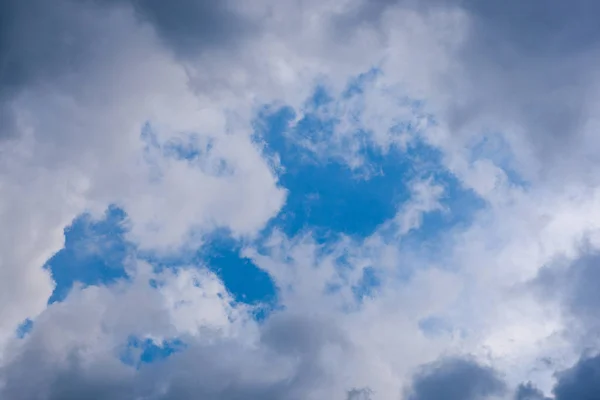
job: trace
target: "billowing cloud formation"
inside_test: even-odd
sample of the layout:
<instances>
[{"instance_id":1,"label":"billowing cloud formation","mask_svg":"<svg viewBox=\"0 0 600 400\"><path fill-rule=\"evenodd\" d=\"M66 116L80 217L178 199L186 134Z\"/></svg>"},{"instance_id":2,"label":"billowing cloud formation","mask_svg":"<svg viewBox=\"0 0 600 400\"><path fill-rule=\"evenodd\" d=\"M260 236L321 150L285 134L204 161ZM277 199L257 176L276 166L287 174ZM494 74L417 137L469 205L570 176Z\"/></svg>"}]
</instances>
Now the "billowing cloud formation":
<instances>
[{"instance_id":1,"label":"billowing cloud formation","mask_svg":"<svg viewBox=\"0 0 600 400\"><path fill-rule=\"evenodd\" d=\"M459 359L451 359L440 361L428 366L416 377L410 394L407 398L411 400L431 400L444 398L449 399L460 399L469 400L482 399L501 394L505 391L504 383L491 368L481 366L471 360Z\"/></svg>"},{"instance_id":2,"label":"billowing cloud formation","mask_svg":"<svg viewBox=\"0 0 600 400\"><path fill-rule=\"evenodd\" d=\"M77 215L84 211L99 213L111 202L124 206L133 223L131 233L143 247L179 248L194 231L205 231L208 226L229 227L239 234L253 234L280 206L286 194L277 188L272 170L248 136L235 126L226 127L225 110L212 101L202 100L190 91L185 71L160 47L151 30L138 24L132 8L93 2L64 1L51 5L44 2L10 2L3 4L11 23L4 27L1 88L4 113L9 113L18 131L4 135L2 173L3 198L2 221L11 230L4 230L2 269L3 304L15 303L18 307L2 306L3 322L10 326L43 309L52 285L46 272L39 268L49 256L61 247L63 228ZM172 149L197 148L201 155L194 163L181 159ZM161 204L170 203L180 211L174 216ZM243 182L250 191L245 197L235 181ZM259 194L261 186L271 193L264 199ZM227 165L227 177L220 172ZM260 200L252 206L252 196ZM243 207L236 210L235 202Z\"/></svg>"},{"instance_id":3,"label":"billowing cloud formation","mask_svg":"<svg viewBox=\"0 0 600 400\"><path fill-rule=\"evenodd\" d=\"M598 392L600 388L599 384L600 372L600 359L597 355L596 357L586 358L579 361L575 366L559 375L559 381L553 391L554 395L557 400L563 400L576 398L585 399L592 399L598 396Z\"/></svg>"},{"instance_id":4,"label":"billowing cloud formation","mask_svg":"<svg viewBox=\"0 0 600 400\"><path fill-rule=\"evenodd\" d=\"M142 20L147 20L156 28L160 36L166 41L167 45L175 50L180 56L193 55L207 47L222 47L235 44L258 29L256 23L247 16L242 15L236 11L236 2L230 1L214 2L208 1L188 0L169 5L157 0L145 1L134 1L130 2Z\"/></svg>"},{"instance_id":5,"label":"billowing cloud formation","mask_svg":"<svg viewBox=\"0 0 600 400\"><path fill-rule=\"evenodd\" d=\"M530 383L526 383L528 384L523 384L518 387L515 397L515 400L548 400L541 391L535 387Z\"/></svg>"},{"instance_id":6,"label":"billowing cloud formation","mask_svg":"<svg viewBox=\"0 0 600 400\"><path fill-rule=\"evenodd\" d=\"M506 387L503 381L493 369L479 365L474 361L467 359L443 359L431 364L426 365L415 377L407 398L412 400L445 399L480 399L495 398L506 393ZM580 359L574 366L558 374L558 382L552 390L555 400L580 399L592 399L597 397L600 368L598 362L599 356ZM514 395L514 400L549 400L542 391L529 382L518 386Z\"/></svg>"},{"instance_id":7,"label":"billowing cloud formation","mask_svg":"<svg viewBox=\"0 0 600 400\"><path fill-rule=\"evenodd\" d=\"M395 0L215 1L95 0L7 0L0 5L0 395L9 399L370 399L543 399L552 392L557 400L590 397L596 390L598 339L597 253L600 246L600 176L597 172L600 30L594 18L600 10L597 1L521 1ZM84 254L111 251L104 241L119 240L118 275L108 283L74 275L59 302L47 304L55 286L62 283L49 259L65 245L64 229L81 215L94 222L117 208L122 215L118 238L93 237L84 243ZM253 286L244 267L258 268L272 280L277 298L267 305L243 299L222 275L236 261L235 282ZM230 258L206 257L216 236L225 237ZM71 272L88 267L83 257L69 262Z\"/></svg>"},{"instance_id":8,"label":"billowing cloud formation","mask_svg":"<svg viewBox=\"0 0 600 400\"><path fill-rule=\"evenodd\" d=\"M564 371L558 372L558 381L552 391L555 400L580 399L593 399L597 398L599 389L600 359L599 355L592 357L584 357L577 362L574 366ZM530 383L518 388L516 395L516 400L548 400L549 398L543 395L544 394Z\"/></svg>"},{"instance_id":9,"label":"billowing cloud formation","mask_svg":"<svg viewBox=\"0 0 600 400\"><path fill-rule=\"evenodd\" d=\"M352 389L352 390L348 392L348 396L347 400L369 400L371 395L371 391L368 389Z\"/></svg>"},{"instance_id":10,"label":"billowing cloud formation","mask_svg":"<svg viewBox=\"0 0 600 400\"><path fill-rule=\"evenodd\" d=\"M577 0L567 4L559 0L523 2L512 0L500 3L475 1L433 0L421 2L406 0L382 0L378 1L362 1L349 18L341 19L349 30L362 23L383 24L396 7L407 7L423 11L459 9L467 14L466 34L454 61L454 67L440 84L453 98L445 105L447 121L456 133L471 136L473 130L489 129L490 125L501 126L517 153L529 148L532 153L528 155L528 164L522 172L536 174L531 176L550 180L554 175L567 173L575 180L579 174L587 175L585 170L577 169L572 160L587 154L586 146L594 146L594 126L588 124L596 111L598 75L588 66L598 61L600 30L591 16L600 12L599 4L591 0Z\"/></svg>"}]
</instances>

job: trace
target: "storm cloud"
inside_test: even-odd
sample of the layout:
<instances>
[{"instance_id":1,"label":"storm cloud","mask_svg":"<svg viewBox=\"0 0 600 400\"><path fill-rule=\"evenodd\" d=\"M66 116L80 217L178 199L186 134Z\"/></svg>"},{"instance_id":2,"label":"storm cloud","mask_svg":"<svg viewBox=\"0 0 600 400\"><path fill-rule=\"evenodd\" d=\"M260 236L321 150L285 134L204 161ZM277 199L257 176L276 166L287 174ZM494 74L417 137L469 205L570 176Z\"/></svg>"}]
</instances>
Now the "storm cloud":
<instances>
[{"instance_id":1,"label":"storm cloud","mask_svg":"<svg viewBox=\"0 0 600 400\"><path fill-rule=\"evenodd\" d=\"M469 359L455 358L457 359L444 359L428 365L415 377L408 395L407 400L436 400L444 398L450 400L482 400L495 395L503 394L506 390L505 384L493 369L483 366Z\"/></svg>"}]
</instances>

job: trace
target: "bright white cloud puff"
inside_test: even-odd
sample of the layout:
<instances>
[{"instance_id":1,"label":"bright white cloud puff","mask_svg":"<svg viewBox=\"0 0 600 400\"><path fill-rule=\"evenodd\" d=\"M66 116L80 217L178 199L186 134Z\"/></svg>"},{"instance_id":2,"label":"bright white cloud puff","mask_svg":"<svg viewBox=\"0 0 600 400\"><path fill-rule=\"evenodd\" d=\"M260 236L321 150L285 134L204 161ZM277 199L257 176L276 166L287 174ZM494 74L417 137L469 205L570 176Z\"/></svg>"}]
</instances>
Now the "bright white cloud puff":
<instances>
[{"instance_id":1,"label":"bright white cloud puff","mask_svg":"<svg viewBox=\"0 0 600 400\"><path fill-rule=\"evenodd\" d=\"M599 306L600 197L599 150L600 106L600 34L598 1L356 0L257 1L155 0L6 0L0 6L0 398L15 400L118 399L429 400L566 400L598 398L600 377Z\"/></svg>"}]
</instances>

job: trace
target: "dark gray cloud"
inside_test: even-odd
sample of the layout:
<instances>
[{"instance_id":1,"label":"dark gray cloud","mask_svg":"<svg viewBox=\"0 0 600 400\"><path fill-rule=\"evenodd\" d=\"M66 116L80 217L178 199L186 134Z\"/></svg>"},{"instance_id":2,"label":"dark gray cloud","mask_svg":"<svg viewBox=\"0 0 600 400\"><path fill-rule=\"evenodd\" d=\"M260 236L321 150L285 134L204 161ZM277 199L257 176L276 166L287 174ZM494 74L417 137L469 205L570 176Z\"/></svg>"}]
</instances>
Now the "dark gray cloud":
<instances>
[{"instance_id":1,"label":"dark gray cloud","mask_svg":"<svg viewBox=\"0 0 600 400\"><path fill-rule=\"evenodd\" d=\"M473 17L473 28L461 55L464 69L470 82L466 100L461 105L453 105L450 110L450 120L457 129L481 117L494 122L510 121L507 126L517 124L523 126L537 157L545 164L555 164L563 168L571 167L570 163L564 163L562 159L571 159L579 154L581 130L590 111L588 101L590 96L592 73L591 66L596 64L599 49L600 29L591 16L600 14L600 3L588 0L578 0L571 2L552 0L485 2L467 0L461 4Z\"/></svg>"},{"instance_id":2,"label":"dark gray cloud","mask_svg":"<svg viewBox=\"0 0 600 400\"><path fill-rule=\"evenodd\" d=\"M538 164L529 168L530 172L544 178L568 175L580 178L587 174L586 157L590 158L582 131L590 114L595 112L591 99L594 94L597 68L600 58L600 26L594 17L600 14L600 2L592 0L530 0L485 1L471 0L365 0L353 11L336 20L335 26L345 35L359 24L379 25L382 15L392 6L409 7L422 11L461 8L469 17L469 30L464 44L455 56L461 73L439 77L438 86L452 101L448 102L444 117L456 135L471 130L495 129L506 130L523 129L525 142L531 147Z\"/></svg>"},{"instance_id":3,"label":"dark gray cloud","mask_svg":"<svg viewBox=\"0 0 600 400\"><path fill-rule=\"evenodd\" d=\"M51 4L37 0L6 0L0 6L0 27L0 90L11 92L34 80L38 83L60 73L67 73L72 69L76 69L82 60L89 56L89 48L94 41L93 26L88 25L85 15L77 13L77 8L69 1L58 1Z\"/></svg>"},{"instance_id":4,"label":"dark gray cloud","mask_svg":"<svg viewBox=\"0 0 600 400\"><path fill-rule=\"evenodd\" d=\"M361 388L363 389L353 389L348 392L348 395L346 400L371 400L372 398L372 393L373 393L370 389L366 388Z\"/></svg>"},{"instance_id":5,"label":"dark gray cloud","mask_svg":"<svg viewBox=\"0 0 600 400\"><path fill-rule=\"evenodd\" d=\"M506 390L506 386L493 369L480 365L474 361L467 359L452 358L454 359L444 359L425 366L414 378L406 400L482 400L494 395L503 394Z\"/></svg>"},{"instance_id":6,"label":"dark gray cloud","mask_svg":"<svg viewBox=\"0 0 600 400\"><path fill-rule=\"evenodd\" d=\"M557 374L557 382L552 391L554 396L554 400L596 400L600 399L600 354L592 357L583 357L572 367ZM550 400L550 398L544 396L542 392L531 384L529 383L520 386L516 393L515 400Z\"/></svg>"},{"instance_id":7,"label":"dark gray cloud","mask_svg":"<svg viewBox=\"0 0 600 400\"><path fill-rule=\"evenodd\" d=\"M562 54L569 54L595 46L600 38L600 29L594 17L600 9L600 5L595 0L577 0L566 2L559 0L532 0L525 2L510 0L502 2L482 2L475 0L464 0L460 4L478 18L479 31L487 33L488 37L479 39L489 44L496 44L508 43L516 49L536 56Z\"/></svg>"},{"instance_id":8,"label":"dark gray cloud","mask_svg":"<svg viewBox=\"0 0 600 400\"><path fill-rule=\"evenodd\" d=\"M110 25L98 28L93 22L96 17L115 10L115 7L133 8L142 21L150 23L172 48L183 53L197 51L206 46L220 46L234 42L248 35L254 24L231 9L228 1L194 0L182 0L174 2L167 2L156 0L60 0L50 3L40 0L5 0L0 5L0 89L13 90L31 81L49 78L57 74L76 70L91 54L96 42L102 40L102 29L111 29Z\"/></svg>"},{"instance_id":9,"label":"dark gray cloud","mask_svg":"<svg viewBox=\"0 0 600 400\"><path fill-rule=\"evenodd\" d=\"M599 48L600 28L591 16L600 14L600 3L588 0L577 0L570 2L551 0L484 2L469 0L462 3L464 8L473 16L474 25L462 55L465 74L471 82L466 96L472 97L459 106L451 106L450 117L455 127L459 128L480 117L501 123L506 120L523 127L535 154L545 167L551 167L552 172L541 172L542 175L556 174L555 166L569 173L575 157L581 156L581 131L590 111L589 97L593 89L589 82L593 79L591 66L596 65Z\"/></svg>"},{"instance_id":10,"label":"dark gray cloud","mask_svg":"<svg viewBox=\"0 0 600 400\"><path fill-rule=\"evenodd\" d=\"M557 284L562 287L562 291L559 287L569 312L587 325L590 330L595 330L600 327L600 292L598 288L600 284L600 254L594 252L585 254L568 267L568 269L558 276L561 282L555 282L555 288Z\"/></svg>"},{"instance_id":11,"label":"dark gray cloud","mask_svg":"<svg viewBox=\"0 0 600 400\"><path fill-rule=\"evenodd\" d=\"M205 0L183 0L167 2L160 0L118 0L127 3L131 3L141 19L151 23L170 48L174 49L179 55L186 56L195 54L204 47L221 47L234 45L240 40L255 33L259 25L238 13L228 0L221 1Z\"/></svg>"},{"instance_id":12,"label":"dark gray cloud","mask_svg":"<svg viewBox=\"0 0 600 400\"><path fill-rule=\"evenodd\" d=\"M583 358L574 366L558 375L558 381L553 391L556 400L595 400L600 399L600 356L588 358Z\"/></svg>"},{"instance_id":13,"label":"dark gray cloud","mask_svg":"<svg viewBox=\"0 0 600 400\"><path fill-rule=\"evenodd\" d=\"M228 49L257 31L257 25L234 11L227 1L197 0L183 0L171 2L155 0L60 0L49 2L41 0L3 0L0 5L0 138L15 134L16 117L12 105L15 98L21 91L33 86L61 86L61 78L79 74L84 80L88 63L106 62L94 58L96 48L102 44L107 32L113 28L107 15L118 10L138 16L138 22L151 24L167 47L180 57L192 56L199 53L204 49ZM130 51L125 48L114 51Z\"/></svg>"},{"instance_id":14,"label":"dark gray cloud","mask_svg":"<svg viewBox=\"0 0 600 400\"><path fill-rule=\"evenodd\" d=\"M74 400L79 399L102 400L124 400L134 398L133 371L114 358L104 359L100 357L91 362L85 362L79 351L72 351L64 355L64 360L57 360L55 355L51 354L45 346L38 342L26 348L20 356L9 365L0 368L0 379L4 384L0 391L0 397L15 400Z\"/></svg>"},{"instance_id":15,"label":"dark gray cloud","mask_svg":"<svg viewBox=\"0 0 600 400\"><path fill-rule=\"evenodd\" d=\"M494 51L499 50L506 46L508 51L516 51L538 56L546 54L552 56L558 53L570 54L595 47L600 39L600 29L595 18L600 10L600 5L595 0L575 0L568 2L557 0L532 0L525 2L517 0L508 0L501 2L484 2L476 0L428 0L424 1L406 0L365 0L349 13L342 16L338 24L351 26L357 23L377 23L385 11L392 6L400 6L423 10L442 7L450 8L459 7L473 16L477 35L470 37L471 44L479 43L487 45L480 48L489 56L492 52L486 47L491 45ZM500 52L497 56L507 55Z\"/></svg>"},{"instance_id":16,"label":"dark gray cloud","mask_svg":"<svg viewBox=\"0 0 600 400\"><path fill-rule=\"evenodd\" d=\"M519 385L515 394L515 400L550 400L549 398L545 397L542 391L537 388L531 383L527 383Z\"/></svg>"},{"instance_id":17,"label":"dark gray cloud","mask_svg":"<svg viewBox=\"0 0 600 400\"><path fill-rule=\"evenodd\" d=\"M588 346L597 342L597 333L600 328L600 292L598 288L600 284L600 254L584 245L580 250L580 256L573 261L558 260L542 269L534 282L534 288L538 290L544 300L557 302L562 309L568 321L566 335L572 339L574 345L584 352L589 351ZM585 400L600 399L600 355L590 357L585 355L570 369L557 373L557 382L553 391L556 400ZM523 396L516 399L547 400L540 392L536 392L534 388L530 386L523 390Z\"/></svg>"},{"instance_id":18,"label":"dark gray cloud","mask_svg":"<svg viewBox=\"0 0 600 400\"><path fill-rule=\"evenodd\" d=\"M580 250L580 256L573 261L558 260L541 269L532 287L541 295L542 301L555 301L561 306L565 316L571 321L568 333L583 350L587 343L595 337L600 326L600 292L597 288L600 284L600 255L586 246Z\"/></svg>"},{"instance_id":19,"label":"dark gray cloud","mask_svg":"<svg viewBox=\"0 0 600 400\"><path fill-rule=\"evenodd\" d=\"M112 400L131 399L140 397L158 400L304 400L321 384L329 385L331 377L320 365L324 349L333 346L343 346L345 341L341 332L327 321L298 317L276 315L265 324L262 336L262 345L257 348L249 348L234 340L222 339L207 343L190 340L186 351L175 354L163 361L145 365L138 370L123 364L112 354L95 355L90 359L86 354L85 348L72 348L69 356L63 360L54 353L43 329L34 328L24 349L8 364L0 369L0 382L6 382L0 389L0 397L15 400L69 400L74 399ZM366 400L368 391L350 391L353 400Z\"/></svg>"},{"instance_id":20,"label":"dark gray cloud","mask_svg":"<svg viewBox=\"0 0 600 400\"><path fill-rule=\"evenodd\" d=\"M93 39L90 35L90 30L84 18L75 18L72 7L66 1L48 2L33 0L7 0L0 3L0 115L2 119L0 137L15 134L15 116L12 104L14 97L23 89L29 85L49 84L57 75L66 74L75 69L86 56Z\"/></svg>"}]
</instances>

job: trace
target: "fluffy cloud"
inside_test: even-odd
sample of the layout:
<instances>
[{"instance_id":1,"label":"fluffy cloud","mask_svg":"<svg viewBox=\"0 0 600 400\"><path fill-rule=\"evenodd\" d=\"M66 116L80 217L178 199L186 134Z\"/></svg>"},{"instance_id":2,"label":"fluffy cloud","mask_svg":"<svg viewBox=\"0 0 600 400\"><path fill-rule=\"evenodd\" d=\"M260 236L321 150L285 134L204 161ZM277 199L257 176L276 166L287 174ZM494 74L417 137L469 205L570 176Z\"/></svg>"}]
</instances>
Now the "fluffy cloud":
<instances>
[{"instance_id":1,"label":"fluffy cloud","mask_svg":"<svg viewBox=\"0 0 600 400\"><path fill-rule=\"evenodd\" d=\"M530 383L520 385L517 391L515 396L515 400L545 400L547 399L540 390L535 387Z\"/></svg>"},{"instance_id":2,"label":"fluffy cloud","mask_svg":"<svg viewBox=\"0 0 600 400\"><path fill-rule=\"evenodd\" d=\"M452 130L452 140L476 140L481 131L502 130L518 158L516 162L522 173L533 179L554 180L558 175L563 179L593 179L584 167L595 158L587 151L594 146L598 105L597 92L598 76L589 66L597 61L599 54L597 44L600 30L589 16L598 12L598 4L588 0L578 0L567 5L558 0L529 2L526 6L516 0L496 4L473 1L433 0L422 2L398 0L361 1L343 24L353 27L359 24L384 25L397 8L411 8L426 14L442 10L448 12L459 8L464 15L465 33L452 60L452 68L446 69L444 78L437 89L445 121Z\"/></svg>"},{"instance_id":3,"label":"fluffy cloud","mask_svg":"<svg viewBox=\"0 0 600 400\"><path fill-rule=\"evenodd\" d=\"M505 391L504 383L497 377L495 372L490 368L481 366L472 361L463 359L454 359L450 360L442 360L432 365L428 365L415 379L412 385L411 393L407 398L413 400L430 400L442 398L453 399L482 399L501 394Z\"/></svg>"},{"instance_id":4,"label":"fluffy cloud","mask_svg":"<svg viewBox=\"0 0 600 400\"><path fill-rule=\"evenodd\" d=\"M574 366L570 369L561 373L557 384L553 390L554 395L557 400L576 398L592 398L598 394L598 375L599 373L598 356L582 359Z\"/></svg>"},{"instance_id":5,"label":"fluffy cloud","mask_svg":"<svg viewBox=\"0 0 600 400\"><path fill-rule=\"evenodd\" d=\"M176 62L160 44L151 27L139 24L131 7L106 5L101 3L64 1L56 4L11 2L3 6L10 17L3 40L2 92L6 100L2 109L11 115L18 132L4 134L2 172L2 225L11 228L4 230L2 270L3 277L3 336L27 316L36 316L44 307L53 284L40 265L62 246L62 229L78 214L88 210L98 215L109 203L122 205L131 216L131 234L141 245L170 249L184 245L190 235L217 227L227 227L241 235L253 234L282 204L286 193L277 187L273 171L250 140L248 132L227 121L227 108L192 94L184 67ZM196 162L164 156L164 147L172 140L199 151ZM148 145L139 135L145 125L153 132L155 141ZM214 165L227 165L227 173L221 173ZM179 209L177 215L164 213L171 209ZM244 195L244 184L250 191Z\"/></svg>"},{"instance_id":6,"label":"fluffy cloud","mask_svg":"<svg viewBox=\"0 0 600 400\"><path fill-rule=\"evenodd\" d=\"M254 1L71 1L7 1L0 10L0 394L11 399L123 398L308 399L435 399L442 395L465 399L501 398L540 399L552 392L557 400L586 397L594 387L597 358L580 354L598 352L595 284L600 226L596 147L598 27L593 18L600 6L590 0L483 3L475 1ZM382 159L409 159L412 170L405 200L390 199L398 213L362 238L334 231L319 237L310 226L290 237L273 220L286 202L287 190L277 180L283 169L276 154L269 154L255 133L258 113L285 106L295 112L283 138L312 157L307 162L342 164L360 179L372 179ZM63 229L84 212L99 218L110 204L126 212L126 238L131 246L126 278L110 286L75 287L63 302L46 305L54 284L45 262L64 245ZM243 247L242 254L270 275L278 289L278 308L262 321L256 321L254 306L236 303L220 279L202 262L161 270L160 260L199 251L210 234L222 228ZM132 367L119 358L131 336L160 344L175 338L186 348L159 362ZM13 338L16 328L26 317L34 320L33 330L23 339ZM451 202L459 190L470 193L479 204ZM314 132L302 131L306 119L318 121ZM472 209L464 219L447 222L464 208Z\"/></svg>"}]
</instances>

